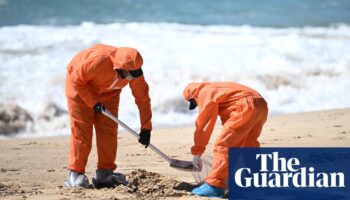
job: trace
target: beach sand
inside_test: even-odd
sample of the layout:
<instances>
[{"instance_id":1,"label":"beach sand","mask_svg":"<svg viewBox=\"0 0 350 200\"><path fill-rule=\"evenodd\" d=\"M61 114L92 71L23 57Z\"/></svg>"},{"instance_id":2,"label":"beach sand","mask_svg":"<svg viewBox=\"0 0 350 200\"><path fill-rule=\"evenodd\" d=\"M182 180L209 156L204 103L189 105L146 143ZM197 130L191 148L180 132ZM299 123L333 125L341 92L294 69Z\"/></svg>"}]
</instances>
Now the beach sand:
<instances>
[{"instance_id":1,"label":"beach sand","mask_svg":"<svg viewBox=\"0 0 350 200\"><path fill-rule=\"evenodd\" d=\"M10 139L0 140L0 199L207 199L191 196L188 191L195 185L191 173L171 169L165 161L149 149L145 149L129 134L121 133L118 137L117 171L126 174L134 173L130 176L134 181L146 174L150 176L147 183L139 186L139 190L135 192L124 186L119 186L114 189L67 189L63 186L63 182L66 177L66 167L69 145L69 137L32 138L24 139ZM262 147L350 147L350 109L336 109L338 110L270 116L261 135L260 140ZM193 127L177 128L153 130L152 143L168 154L178 159L191 160L190 148L193 141ZM94 145L87 166L86 173L90 180L94 176L97 159L95 146ZM221 125L217 125L205 154L211 155L212 145L221 129ZM176 189L170 188L176 185ZM147 171L136 171L142 169Z\"/></svg>"}]
</instances>

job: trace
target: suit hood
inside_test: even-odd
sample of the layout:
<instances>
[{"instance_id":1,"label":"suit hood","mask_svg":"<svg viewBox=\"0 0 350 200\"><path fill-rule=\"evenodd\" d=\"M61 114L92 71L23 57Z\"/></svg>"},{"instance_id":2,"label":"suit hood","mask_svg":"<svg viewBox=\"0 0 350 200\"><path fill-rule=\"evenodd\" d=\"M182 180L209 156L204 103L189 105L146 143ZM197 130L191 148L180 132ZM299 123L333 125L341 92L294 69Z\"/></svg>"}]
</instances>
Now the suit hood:
<instances>
[{"instance_id":1,"label":"suit hood","mask_svg":"<svg viewBox=\"0 0 350 200\"><path fill-rule=\"evenodd\" d=\"M113 68L116 69L125 69L131 71L140 69L143 64L143 60L140 54L136 49L127 47L121 47L119 48L118 48L113 57Z\"/></svg>"},{"instance_id":2,"label":"suit hood","mask_svg":"<svg viewBox=\"0 0 350 200\"><path fill-rule=\"evenodd\" d=\"M200 91L203 87L206 84L204 83L191 83L189 84L185 87L185 88L183 92L183 95L184 99L188 101L188 100L193 98L195 99L197 98Z\"/></svg>"}]
</instances>

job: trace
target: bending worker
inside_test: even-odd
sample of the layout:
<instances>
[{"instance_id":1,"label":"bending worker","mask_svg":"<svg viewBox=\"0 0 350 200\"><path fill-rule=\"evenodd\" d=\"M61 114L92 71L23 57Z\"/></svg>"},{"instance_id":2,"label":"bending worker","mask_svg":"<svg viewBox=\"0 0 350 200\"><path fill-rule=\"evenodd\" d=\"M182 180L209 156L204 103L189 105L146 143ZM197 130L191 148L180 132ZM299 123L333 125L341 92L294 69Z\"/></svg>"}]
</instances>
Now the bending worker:
<instances>
[{"instance_id":1,"label":"bending worker","mask_svg":"<svg viewBox=\"0 0 350 200\"><path fill-rule=\"evenodd\" d=\"M185 88L183 93L185 100L190 102L190 110L195 109L198 105L199 113L195 123L196 127L194 134L194 145L191 149L192 156L194 154L193 163L196 166L201 166L201 162L200 157L204 152L208 143L215 125L218 116L220 116L223 126L223 130L215 142L212 168L209 174L205 179L205 183L197 188L193 189L192 193L199 196L218 197L223 197L225 190L228 177L228 147L259 147L260 143L257 140L262 130L264 124L267 118L268 110L267 103L258 92L246 86L237 83L229 82L204 82L202 83L191 83Z\"/></svg>"},{"instance_id":2,"label":"bending worker","mask_svg":"<svg viewBox=\"0 0 350 200\"><path fill-rule=\"evenodd\" d=\"M117 146L117 124L113 121L101 114L105 108L111 111L114 115L118 114L119 99L122 88L129 84L140 114L141 129L139 142L147 147L149 145L152 126L151 119L152 115L150 101L148 84L146 82L141 68L143 60L140 54L136 49L125 47L119 48L102 44L98 44L78 53L68 65L67 69L68 73L66 79L66 95L68 103L68 110L70 115L71 135L70 150L68 168L68 178L65 182L66 187L88 187L89 183L88 179L84 174L92 144L93 125L95 128L98 160L97 165L96 176L93 180L95 187L113 187L118 176L113 171L117 168L115 163Z\"/></svg>"}]
</instances>

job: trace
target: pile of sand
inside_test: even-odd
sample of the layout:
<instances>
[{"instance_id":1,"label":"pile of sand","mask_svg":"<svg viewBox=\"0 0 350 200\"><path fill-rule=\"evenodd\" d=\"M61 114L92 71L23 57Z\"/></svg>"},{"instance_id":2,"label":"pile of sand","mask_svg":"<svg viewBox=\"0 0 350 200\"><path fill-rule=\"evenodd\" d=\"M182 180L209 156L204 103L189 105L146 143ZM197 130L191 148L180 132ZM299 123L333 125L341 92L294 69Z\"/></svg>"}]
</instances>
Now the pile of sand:
<instances>
[{"instance_id":1,"label":"pile of sand","mask_svg":"<svg viewBox=\"0 0 350 200\"><path fill-rule=\"evenodd\" d=\"M114 188L109 188L95 189L91 183L89 189L81 188L76 188L70 189L63 186L59 186L56 188L41 190L44 188L28 187L29 186L22 187L21 184L15 183L0 183L0 199L11 198L17 198L21 199L32 198L35 196L36 199L46 199L44 195L53 195L54 198L63 199L137 199L156 199L164 197L172 197L191 196L190 191L197 185L179 181L163 176L158 173L151 172L141 169L137 169L125 175L128 182L125 186L121 184Z\"/></svg>"},{"instance_id":2,"label":"pile of sand","mask_svg":"<svg viewBox=\"0 0 350 200\"><path fill-rule=\"evenodd\" d=\"M174 179L163 176L157 173L147 171L138 169L126 174L126 178L129 184L125 185L119 185L114 188L109 188L95 189L91 184L89 189L79 188L70 189L63 187L59 189L55 192L60 196L60 199L112 199L116 200L123 199L143 199L147 200L149 199L170 198L187 197L191 196L190 192L196 185L184 182L181 182Z\"/></svg>"},{"instance_id":3,"label":"pile of sand","mask_svg":"<svg viewBox=\"0 0 350 200\"><path fill-rule=\"evenodd\" d=\"M168 178L157 173L151 172L146 171L141 169L138 169L126 175L128 183L127 186L121 185L116 188L118 190L123 190L129 193L135 194L136 196L151 197L162 197L190 195L191 190L197 185L184 182L181 182L174 179Z\"/></svg>"}]
</instances>

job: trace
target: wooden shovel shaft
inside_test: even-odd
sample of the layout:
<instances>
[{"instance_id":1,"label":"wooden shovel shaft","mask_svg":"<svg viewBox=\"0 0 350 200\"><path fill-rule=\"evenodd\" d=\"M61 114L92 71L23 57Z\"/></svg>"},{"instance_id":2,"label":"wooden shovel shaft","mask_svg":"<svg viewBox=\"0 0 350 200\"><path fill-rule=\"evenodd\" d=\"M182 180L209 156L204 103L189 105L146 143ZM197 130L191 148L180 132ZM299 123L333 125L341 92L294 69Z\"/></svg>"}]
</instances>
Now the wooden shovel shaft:
<instances>
[{"instance_id":1,"label":"wooden shovel shaft","mask_svg":"<svg viewBox=\"0 0 350 200\"><path fill-rule=\"evenodd\" d=\"M124 123L121 121L115 116L107 109L106 109L101 113L103 114L112 120L117 123L121 126L131 134L138 139L139 139L139 134L138 134ZM158 149L158 148L151 144L149 144L148 147L163 158L169 163L173 162L172 161L171 158Z\"/></svg>"}]
</instances>

